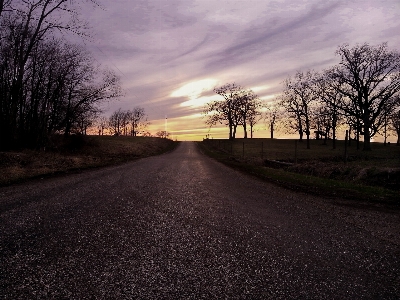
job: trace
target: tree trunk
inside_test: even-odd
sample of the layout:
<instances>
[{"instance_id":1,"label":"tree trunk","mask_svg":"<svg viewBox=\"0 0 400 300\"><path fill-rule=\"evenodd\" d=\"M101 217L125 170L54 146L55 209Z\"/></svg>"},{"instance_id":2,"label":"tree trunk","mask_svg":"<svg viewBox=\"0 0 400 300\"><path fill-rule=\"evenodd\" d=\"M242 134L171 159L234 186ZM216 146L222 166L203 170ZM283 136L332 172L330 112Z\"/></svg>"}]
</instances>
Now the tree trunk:
<instances>
[{"instance_id":1,"label":"tree trunk","mask_svg":"<svg viewBox=\"0 0 400 300\"><path fill-rule=\"evenodd\" d=\"M370 125L369 114L369 110L367 109L365 109L364 114L364 119L363 117L364 125L364 138L363 151L371 151L371 144L370 139L371 141L370 132Z\"/></svg>"},{"instance_id":2,"label":"tree trunk","mask_svg":"<svg viewBox=\"0 0 400 300\"><path fill-rule=\"evenodd\" d=\"M298 126L299 137L300 135L299 141L302 142L303 140L303 131L302 124L300 116L297 117L298 124L299 128Z\"/></svg>"},{"instance_id":3,"label":"tree trunk","mask_svg":"<svg viewBox=\"0 0 400 300\"><path fill-rule=\"evenodd\" d=\"M310 149L310 123L307 112L306 110L306 129L307 145L307 149Z\"/></svg>"},{"instance_id":4,"label":"tree trunk","mask_svg":"<svg viewBox=\"0 0 400 300\"><path fill-rule=\"evenodd\" d=\"M270 128L271 126L270 136L272 140L274 137L274 125L272 122Z\"/></svg>"},{"instance_id":5,"label":"tree trunk","mask_svg":"<svg viewBox=\"0 0 400 300\"><path fill-rule=\"evenodd\" d=\"M321 129L320 123L321 122L317 121L317 127L316 140L319 140L320 139L320 135Z\"/></svg>"},{"instance_id":6,"label":"tree trunk","mask_svg":"<svg viewBox=\"0 0 400 300\"><path fill-rule=\"evenodd\" d=\"M235 139L236 135L237 127L237 125L233 125L233 128L232 139Z\"/></svg>"},{"instance_id":7,"label":"tree trunk","mask_svg":"<svg viewBox=\"0 0 400 300\"><path fill-rule=\"evenodd\" d=\"M301 143L303 140L303 131L301 128L299 131L299 139Z\"/></svg>"},{"instance_id":8,"label":"tree trunk","mask_svg":"<svg viewBox=\"0 0 400 300\"><path fill-rule=\"evenodd\" d=\"M336 149L336 125L337 127L336 115L333 116L332 125L332 148L335 149ZM350 130L349 132L349 139L350 137Z\"/></svg>"}]
</instances>

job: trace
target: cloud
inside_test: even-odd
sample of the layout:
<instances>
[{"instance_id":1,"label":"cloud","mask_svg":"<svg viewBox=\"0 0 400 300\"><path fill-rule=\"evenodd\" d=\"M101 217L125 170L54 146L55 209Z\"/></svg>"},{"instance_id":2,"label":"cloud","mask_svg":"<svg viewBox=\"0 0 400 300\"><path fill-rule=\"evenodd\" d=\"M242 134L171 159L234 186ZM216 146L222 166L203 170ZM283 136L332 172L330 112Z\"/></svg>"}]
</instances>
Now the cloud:
<instances>
[{"instance_id":1,"label":"cloud","mask_svg":"<svg viewBox=\"0 0 400 300\"><path fill-rule=\"evenodd\" d=\"M299 70L313 69L319 71L338 62L335 52L338 45L368 42L374 44L389 41L389 47L397 47L400 43L400 3L396 0L378 0L330 1L322 2L318 0L267 0L227 1L204 0L98 0L104 9L95 9L90 5L81 4L82 14L92 27L93 39L85 42L97 61L114 69L121 77L126 96L118 101L106 105L106 115L119 108L130 109L135 106L143 106L151 119L161 123L166 115L176 119L174 126L182 123L182 130L189 132L188 124L195 131L204 128L204 121L198 118L191 119L190 123L183 121L185 116L191 116L199 113L204 102L216 99L212 89L216 85L221 85L228 82L235 82L247 88L267 86L267 89L257 90L257 94L267 102L282 91L281 81ZM175 132L182 132L177 127ZM77 43L83 41L76 38Z\"/></svg>"},{"instance_id":2,"label":"cloud","mask_svg":"<svg viewBox=\"0 0 400 300\"><path fill-rule=\"evenodd\" d=\"M212 79L203 79L196 81L187 83L171 93L171 97L179 97L186 96L190 98L191 99L195 99L201 95L204 91L208 91L213 89L214 88L217 81L218 80Z\"/></svg>"}]
</instances>

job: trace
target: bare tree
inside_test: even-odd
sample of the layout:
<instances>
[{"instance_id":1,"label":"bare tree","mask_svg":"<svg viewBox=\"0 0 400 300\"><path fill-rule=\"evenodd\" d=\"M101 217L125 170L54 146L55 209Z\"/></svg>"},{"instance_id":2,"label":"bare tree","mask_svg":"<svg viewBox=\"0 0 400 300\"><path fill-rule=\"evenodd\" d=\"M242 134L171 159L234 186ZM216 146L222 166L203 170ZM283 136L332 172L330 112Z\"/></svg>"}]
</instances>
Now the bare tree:
<instances>
[{"instance_id":1,"label":"bare tree","mask_svg":"<svg viewBox=\"0 0 400 300\"><path fill-rule=\"evenodd\" d=\"M150 132L146 131L143 133L143 137L152 137L152 134Z\"/></svg>"},{"instance_id":2,"label":"bare tree","mask_svg":"<svg viewBox=\"0 0 400 300\"><path fill-rule=\"evenodd\" d=\"M107 127L108 123L108 119L104 116L99 116L96 121L97 125L97 130L98 128L99 135L104 135L104 131Z\"/></svg>"},{"instance_id":3,"label":"bare tree","mask_svg":"<svg viewBox=\"0 0 400 300\"><path fill-rule=\"evenodd\" d=\"M261 101L258 97L252 90L248 90L242 89L236 96L236 101L234 102L237 108L236 109L239 113L240 118L239 121L243 127L244 133L244 138L247 138L247 123L249 123L250 127L251 139L253 136L253 128L256 123L261 119L261 114L260 109L262 105Z\"/></svg>"},{"instance_id":4,"label":"bare tree","mask_svg":"<svg viewBox=\"0 0 400 300\"><path fill-rule=\"evenodd\" d=\"M282 112L280 108L279 107L279 99L278 97L274 103L267 106L266 107L266 111L264 117L264 119L267 124L267 126L270 130L270 138L273 139L274 137L274 133L276 129L277 123L281 118L282 116Z\"/></svg>"},{"instance_id":5,"label":"bare tree","mask_svg":"<svg viewBox=\"0 0 400 300\"><path fill-rule=\"evenodd\" d=\"M13 0L0 0L0 18L3 12L4 11L10 9L10 5L12 1Z\"/></svg>"},{"instance_id":6,"label":"bare tree","mask_svg":"<svg viewBox=\"0 0 400 300\"><path fill-rule=\"evenodd\" d=\"M340 82L333 82L327 73L323 73L321 76L317 77L316 81L315 90L317 96L321 107L319 108L320 112L318 116L323 119L319 119L320 124L325 124L325 144L330 130L332 130L332 145L333 149L336 149L336 132L337 128L340 124L345 113L341 108L341 106L345 105L345 98L338 90L337 85L340 85Z\"/></svg>"},{"instance_id":7,"label":"bare tree","mask_svg":"<svg viewBox=\"0 0 400 300\"><path fill-rule=\"evenodd\" d=\"M315 129L316 139L317 140L324 139L323 145L327 145L327 140L331 137L330 133L333 127L332 122L332 117L331 112L328 106L323 105L322 106L320 102L320 105L316 107L313 108L314 111L312 115L313 115L312 122ZM335 148L335 138L333 138L334 144L334 150ZM336 134L334 133L333 132L332 137Z\"/></svg>"},{"instance_id":8,"label":"bare tree","mask_svg":"<svg viewBox=\"0 0 400 300\"><path fill-rule=\"evenodd\" d=\"M71 132L83 135L87 135L87 129L95 124L95 122L100 112L97 108L93 107L94 106L87 105L86 107L84 106L81 107L79 112L76 115L74 122L72 126Z\"/></svg>"},{"instance_id":9,"label":"bare tree","mask_svg":"<svg viewBox=\"0 0 400 300\"><path fill-rule=\"evenodd\" d=\"M261 102L256 94L251 90L245 89L234 83L229 83L214 89L214 92L222 96L224 100L219 100L213 101L207 104L206 105L203 112L207 117L206 124L211 127L219 123L229 126L229 139L233 139L236 137L237 127L241 125L244 131L244 138L247 138L247 125L250 125L251 138L253 135L253 127L260 119L260 114Z\"/></svg>"},{"instance_id":10,"label":"bare tree","mask_svg":"<svg viewBox=\"0 0 400 300\"><path fill-rule=\"evenodd\" d=\"M123 121L125 113L120 109L119 109L116 111L110 116L109 121L109 126L112 134L118 136L122 134L123 128Z\"/></svg>"},{"instance_id":11,"label":"bare tree","mask_svg":"<svg viewBox=\"0 0 400 300\"><path fill-rule=\"evenodd\" d=\"M303 133L305 133L307 138L307 149L310 149L311 109L312 102L315 100L315 75L310 71L305 73L301 72L297 72L293 79L289 77L284 81L284 89L281 104L289 114L289 117L295 121L296 128L300 136L300 141L302 141Z\"/></svg>"},{"instance_id":12,"label":"bare tree","mask_svg":"<svg viewBox=\"0 0 400 300\"><path fill-rule=\"evenodd\" d=\"M84 27L77 17L78 13L73 4L79 1L53 0L13 1L6 0L0 3L1 12L0 77L1 81L0 92L1 96L0 103L0 140L1 147L9 146L18 140L25 141L26 137L32 137L30 133L36 130L32 143L42 142L41 136L45 136L46 131L57 130L60 124L55 121L62 115L64 104L52 105L56 103L62 103L65 98L66 86L65 76L61 76L62 64L65 60L60 51L61 46L51 45L55 31L66 30L81 34ZM73 122L69 117L65 118L67 133ZM48 51L48 60L43 59L46 47L55 51ZM81 96L85 97L81 86Z\"/></svg>"},{"instance_id":13,"label":"bare tree","mask_svg":"<svg viewBox=\"0 0 400 300\"><path fill-rule=\"evenodd\" d=\"M364 143L363 150L371 151L371 138L377 133L383 119L379 117L385 109L392 110L388 105L392 97L399 94L400 88L400 53L397 51L390 51L386 43L376 46L372 46L366 43L352 48L347 45L340 46L336 52L342 61L339 64L328 71L328 75L334 83L334 88L350 101L351 105L349 105L345 102L339 107L347 113L347 114L356 118L362 127L361 133L364 137Z\"/></svg>"},{"instance_id":14,"label":"bare tree","mask_svg":"<svg viewBox=\"0 0 400 300\"><path fill-rule=\"evenodd\" d=\"M393 131L397 136L397 146L400 146L400 98L398 97L397 96L396 103L396 104L394 108L388 117L389 123L389 129Z\"/></svg>"},{"instance_id":15,"label":"bare tree","mask_svg":"<svg viewBox=\"0 0 400 300\"><path fill-rule=\"evenodd\" d=\"M229 128L229 139L234 139L236 135L237 126L239 125L240 115L235 104L241 91L242 91L242 87L233 83L229 83L214 89L214 92L222 96L224 100L220 101L213 101L207 104L204 109L203 113L208 116L206 123L210 127L215 125L218 123L227 125Z\"/></svg>"},{"instance_id":16,"label":"bare tree","mask_svg":"<svg viewBox=\"0 0 400 300\"><path fill-rule=\"evenodd\" d=\"M144 132L146 128L149 124L145 111L145 109L141 107L136 107L131 111L130 112L130 116L129 120L131 128L131 135L133 136L137 136L140 132Z\"/></svg>"},{"instance_id":17,"label":"bare tree","mask_svg":"<svg viewBox=\"0 0 400 300\"><path fill-rule=\"evenodd\" d=\"M157 137L162 138L168 138L170 134L166 131L158 131L156 134Z\"/></svg>"}]
</instances>

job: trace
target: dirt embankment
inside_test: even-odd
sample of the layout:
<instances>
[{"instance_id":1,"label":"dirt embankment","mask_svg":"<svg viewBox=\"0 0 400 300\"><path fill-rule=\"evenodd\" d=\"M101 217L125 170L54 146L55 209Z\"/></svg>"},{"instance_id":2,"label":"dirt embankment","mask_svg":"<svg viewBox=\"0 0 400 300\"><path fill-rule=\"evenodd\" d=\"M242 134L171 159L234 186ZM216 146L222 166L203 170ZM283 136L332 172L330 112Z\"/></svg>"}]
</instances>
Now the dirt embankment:
<instances>
[{"instance_id":1,"label":"dirt embankment","mask_svg":"<svg viewBox=\"0 0 400 300\"><path fill-rule=\"evenodd\" d=\"M142 137L108 136L73 136L66 138L59 136L54 136L50 142L48 147L37 150L29 150L25 149L17 151L0 152L0 185L6 185L23 180L36 177L77 171L89 168L98 167L116 164L135 159L159 154L166 152L174 148L177 142L167 139Z\"/></svg>"}]
</instances>

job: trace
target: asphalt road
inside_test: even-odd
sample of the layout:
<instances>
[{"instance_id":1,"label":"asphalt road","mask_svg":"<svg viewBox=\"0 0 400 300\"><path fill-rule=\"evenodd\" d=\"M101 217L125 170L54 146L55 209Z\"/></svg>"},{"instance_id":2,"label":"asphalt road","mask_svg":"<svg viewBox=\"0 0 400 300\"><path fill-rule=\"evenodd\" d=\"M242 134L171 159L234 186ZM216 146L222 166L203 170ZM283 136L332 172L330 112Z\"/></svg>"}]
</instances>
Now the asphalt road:
<instances>
[{"instance_id":1,"label":"asphalt road","mask_svg":"<svg viewBox=\"0 0 400 300\"><path fill-rule=\"evenodd\" d=\"M194 143L184 142L172 153L139 160L128 164L56 178L40 180L0 189L0 299L400 299L400 211L337 199L325 199L289 191L232 170L201 154Z\"/></svg>"}]
</instances>

